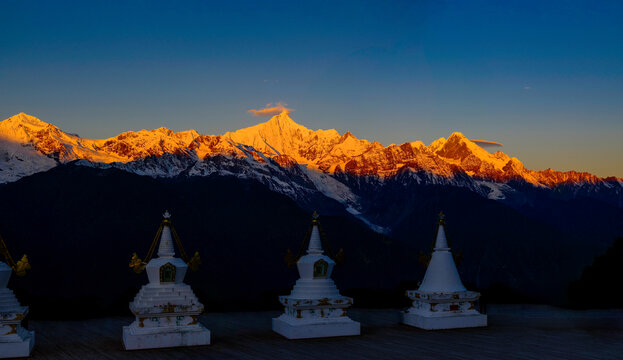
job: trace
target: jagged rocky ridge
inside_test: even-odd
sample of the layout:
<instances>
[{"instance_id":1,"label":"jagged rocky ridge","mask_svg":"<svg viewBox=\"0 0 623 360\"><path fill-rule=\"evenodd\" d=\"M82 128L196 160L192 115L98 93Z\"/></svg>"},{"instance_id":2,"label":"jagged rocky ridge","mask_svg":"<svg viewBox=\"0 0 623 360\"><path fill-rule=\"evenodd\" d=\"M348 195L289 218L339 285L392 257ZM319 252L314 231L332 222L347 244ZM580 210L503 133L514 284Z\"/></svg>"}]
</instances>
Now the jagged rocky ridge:
<instances>
[{"instance_id":1,"label":"jagged rocky ridge","mask_svg":"<svg viewBox=\"0 0 623 360\"><path fill-rule=\"evenodd\" d=\"M391 233L396 222L378 215L380 210L374 208L374 194L402 188L406 191L412 184L454 186L468 189L484 197L520 208L530 202L534 192L547 192L566 199L593 198L623 208L623 180L618 178L602 178L583 172L537 171L526 169L520 161L501 152L490 153L456 131L448 139L440 138L427 146L420 141L386 146L357 138L349 132L341 135L335 130L311 130L296 123L284 112L261 124L220 135L201 135L192 130L177 133L165 128L126 132L110 139L88 139L64 132L55 126L23 113L0 122L0 183L12 182L35 173L48 170L60 164L74 162L80 165L101 168L113 167L140 175L159 177L229 175L259 181L272 190L287 195L305 207L311 197L319 193L336 200L350 213L378 232Z\"/></svg>"}]
</instances>

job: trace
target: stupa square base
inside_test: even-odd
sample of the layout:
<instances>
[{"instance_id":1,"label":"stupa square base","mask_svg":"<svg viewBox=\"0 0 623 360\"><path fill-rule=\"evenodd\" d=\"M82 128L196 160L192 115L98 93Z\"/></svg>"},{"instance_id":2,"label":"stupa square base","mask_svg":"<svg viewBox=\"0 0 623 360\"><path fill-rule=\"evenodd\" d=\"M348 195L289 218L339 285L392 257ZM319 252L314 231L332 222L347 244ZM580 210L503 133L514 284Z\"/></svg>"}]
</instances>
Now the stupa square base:
<instances>
[{"instance_id":1,"label":"stupa square base","mask_svg":"<svg viewBox=\"0 0 623 360\"><path fill-rule=\"evenodd\" d=\"M427 330L453 329L458 328L483 327L487 326L487 315L479 314L460 315L460 314L448 316L424 316L417 314L403 312L403 323L412 326Z\"/></svg>"},{"instance_id":2,"label":"stupa square base","mask_svg":"<svg viewBox=\"0 0 623 360\"><path fill-rule=\"evenodd\" d=\"M23 341L13 342L0 342L0 358L10 358L29 357L31 353L34 346L35 340L33 331L26 331L26 335L23 339Z\"/></svg>"},{"instance_id":3,"label":"stupa square base","mask_svg":"<svg viewBox=\"0 0 623 360\"><path fill-rule=\"evenodd\" d=\"M181 347L193 346L210 345L210 331L202 326L199 330L176 331L160 332L141 334L133 334L129 325L123 328L123 342L125 350L134 350L158 348Z\"/></svg>"},{"instance_id":4,"label":"stupa square base","mask_svg":"<svg viewBox=\"0 0 623 360\"><path fill-rule=\"evenodd\" d=\"M272 318L272 330L289 339L319 338L324 337L355 336L360 335L360 323L354 321L348 318L340 321L328 321L320 319L317 321L304 320L300 321L293 320L289 321L283 317Z\"/></svg>"}]
</instances>

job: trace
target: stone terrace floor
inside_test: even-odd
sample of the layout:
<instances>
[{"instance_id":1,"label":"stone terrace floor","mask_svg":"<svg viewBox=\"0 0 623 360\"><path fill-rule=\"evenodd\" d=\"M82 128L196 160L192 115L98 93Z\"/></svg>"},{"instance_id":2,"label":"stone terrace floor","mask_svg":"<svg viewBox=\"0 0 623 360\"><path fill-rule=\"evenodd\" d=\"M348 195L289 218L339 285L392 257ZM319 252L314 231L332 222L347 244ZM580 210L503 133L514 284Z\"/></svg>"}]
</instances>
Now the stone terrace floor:
<instances>
[{"instance_id":1,"label":"stone terrace floor","mask_svg":"<svg viewBox=\"0 0 623 360\"><path fill-rule=\"evenodd\" d=\"M487 328L427 331L399 324L399 310L354 309L349 312L350 317L362 323L362 336L353 337L295 340L288 340L271 331L271 318L278 316L279 312L206 313L199 320L212 331L212 345L202 347L146 350L127 352L123 350L121 339L121 327L130 323L132 318L124 317L62 322L44 321L31 321L29 327L37 332L33 359L292 359L506 359L601 359L623 359L623 310L603 310L575 311L537 305L489 305L489 324Z\"/></svg>"}]
</instances>

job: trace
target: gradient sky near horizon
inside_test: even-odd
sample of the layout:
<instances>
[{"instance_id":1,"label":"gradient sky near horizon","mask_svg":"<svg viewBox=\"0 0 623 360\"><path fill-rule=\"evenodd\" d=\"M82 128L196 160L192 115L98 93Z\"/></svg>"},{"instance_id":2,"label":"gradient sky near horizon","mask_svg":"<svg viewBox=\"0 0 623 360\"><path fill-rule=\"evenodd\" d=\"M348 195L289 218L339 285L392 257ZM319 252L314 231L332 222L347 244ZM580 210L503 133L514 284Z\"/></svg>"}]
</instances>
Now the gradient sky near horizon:
<instances>
[{"instance_id":1,"label":"gradient sky near horizon","mask_svg":"<svg viewBox=\"0 0 623 360\"><path fill-rule=\"evenodd\" d=\"M176 131L193 128L201 133L220 134L267 120L247 113L271 103L282 102L294 110L293 119L311 129L332 128L387 145L417 140L429 142L458 130L471 138L502 142L502 151L521 160L527 168L588 171L601 176L623 176L623 3L615 1L422 1L394 2L342 1L285 2L62 1L0 0L0 119L24 112L84 137L106 138L124 131L168 127Z\"/></svg>"}]
</instances>

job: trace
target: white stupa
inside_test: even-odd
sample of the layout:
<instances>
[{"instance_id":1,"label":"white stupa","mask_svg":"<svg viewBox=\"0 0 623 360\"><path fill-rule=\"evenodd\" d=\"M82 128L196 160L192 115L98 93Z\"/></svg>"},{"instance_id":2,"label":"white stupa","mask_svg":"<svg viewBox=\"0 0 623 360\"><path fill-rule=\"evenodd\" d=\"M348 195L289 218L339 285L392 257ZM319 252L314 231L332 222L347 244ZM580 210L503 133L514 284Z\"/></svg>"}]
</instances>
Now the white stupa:
<instances>
[{"instance_id":1,"label":"white stupa","mask_svg":"<svg viewBox=\"0 0 623 360\"><path fill-rule=\"evenodd\" d=\"M403 313L403 320L405 324L429 330L487 326L487 316L479 313L474 306L480 296L479 292L467 291L463 285L457 270L452 253L447 241L444 227L445 223L445 218L442 212L439 218L438 229L434 249L423 280L418 290L407 291L407 296L413 301L412 306Z\"/></svg>"},{"instance_id":2,"label":"white stupa","mask_svg":"<svg viewBox=\"0 0 623 360\"><path fill-rule=\"evenodd\" d=\"M0 253L2 253L11 266L4 262L0 261L0 358L29 357L34 346L35 339L35 335L34 331L29 331L21 326L22 321L26 316L29 310L27 306L21 306L14 294L7 286L10 277L14 268L19 275L23 275L26 270L30 269L26 255L16 264L12 260L0 236Z\"/></svg>"},{"instance_id":3,"label":"white stupa","mask_svg":"<svg viewBox=\"0 0 623 360\"><path fill-rule=\"evenodd\" d=\"M272 320L272 329L287 338L292 339L360 335L360 324L347 317L345 310L353 304L352 298L341 296L331 277L335 264L334 260L323 254L318 219L318 215L314 213L307 251L307 255L300 257L296 263L300 276L289 296L280 296L279 300L285 307L284 314Z\"/></svg>"},{"instance_id":4,"label":"white stupa","mask_svg":"<svg viewBox=\"0 0 623 360\"><path fill-rule=\"evenodd\" d=\"M183 282L184 278L189 266L193 267L199 262L198 253L187 263L180 258L175 257L172 230L183 258L187 257L171 224L169 212L165 212L162 224L146 259L146 266L135 255L130 265L138 272L145 268L150 282L143 286L135 298L130 304L130 310L136 315L136 320L128 326L123 327L123 342L126 350L185 346L210 345L210 331L198 322L198 317L204 311L204 306L200 303L189 285ZM150 260L159 234L159 240L158 257Z\"/></svg>"}]
</instances>

